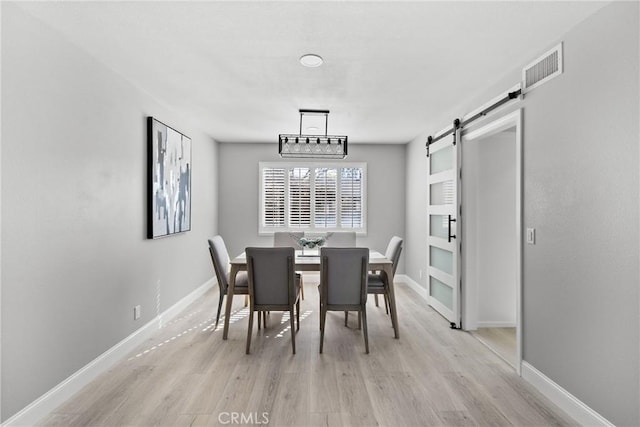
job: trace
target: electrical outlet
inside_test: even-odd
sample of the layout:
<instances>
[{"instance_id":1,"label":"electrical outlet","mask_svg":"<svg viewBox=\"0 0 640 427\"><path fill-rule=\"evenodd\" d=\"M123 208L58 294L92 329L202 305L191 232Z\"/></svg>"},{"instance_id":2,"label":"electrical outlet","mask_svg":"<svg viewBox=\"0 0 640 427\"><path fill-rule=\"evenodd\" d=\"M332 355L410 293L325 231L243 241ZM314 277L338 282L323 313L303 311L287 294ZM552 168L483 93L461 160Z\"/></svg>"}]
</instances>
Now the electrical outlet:
<instances>
[{"instance_id":1,"label":"electrical outlet","mask_svg":"<svg viewBox=\"0 0 640 427\"><path fill-rule=\"evenodd\" d=\"M138 320L141 316L141 307L140 305L136 305L134 308L134 320Z\"/></svg>"},{"instance_id":2,"label":"electrical outlet","mask_svg":"<svg viewBox=\"0 0 640 427\"><path fill-rule=\"evenodd\" d=\"M526 233L526 238L527 244L535 245L535 229L533 228L527 228Z\"/></svg>"}]
</instances>

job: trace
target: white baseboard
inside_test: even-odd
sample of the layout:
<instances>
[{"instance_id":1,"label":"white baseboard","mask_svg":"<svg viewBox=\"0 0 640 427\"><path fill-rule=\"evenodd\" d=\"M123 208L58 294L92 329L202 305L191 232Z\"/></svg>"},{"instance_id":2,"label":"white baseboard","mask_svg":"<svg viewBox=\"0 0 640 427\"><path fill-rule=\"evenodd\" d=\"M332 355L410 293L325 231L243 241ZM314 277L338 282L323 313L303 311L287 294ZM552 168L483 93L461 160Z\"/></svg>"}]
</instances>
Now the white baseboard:
<instances>
[{"instance_id":1,"label":"white baseboard","mask_svg":"<svg viewBox=\"0 0 640 427\"><path fill-rule=\"evenodd\" d=\"M522 377L573 418L582 426L599 426L614 427L614 424L610 422L570 393L525 361L522 361Z\"/></svg>"},{"instance_id":2,"label":"white baseboard","mask_svg":"<svg viewBox=\"0 0 640 427\"><path fill-rule=\"evenodd\" d=\"M394 281L400 282L406 284L426 301L428 300L427 290L408 276L404 274L396 274Z\"/></svg>"},{"instance_id":3,"label":"white baseboard","mask_svg":"<svg viewBox=\"0 0 640 427\"><path fill-rule=\"evenodd\" d=\"M503 321L478 321L477 324L477 328L513 328L517 327L515 322Z\"/></svg>"},{"instance_id":4,"label":"white baseboard","mask_svg":"<svg viewBox=\"0 0 640 427\"><path fill-rule=\"evenodd\" d=\"M101 374L109 369L155 333L161 327L163 323L175 316L200 297L217 282L212 278L159 315L96 358L7 420L2 426L33 426Z\"/></svg>"}]
</instances>

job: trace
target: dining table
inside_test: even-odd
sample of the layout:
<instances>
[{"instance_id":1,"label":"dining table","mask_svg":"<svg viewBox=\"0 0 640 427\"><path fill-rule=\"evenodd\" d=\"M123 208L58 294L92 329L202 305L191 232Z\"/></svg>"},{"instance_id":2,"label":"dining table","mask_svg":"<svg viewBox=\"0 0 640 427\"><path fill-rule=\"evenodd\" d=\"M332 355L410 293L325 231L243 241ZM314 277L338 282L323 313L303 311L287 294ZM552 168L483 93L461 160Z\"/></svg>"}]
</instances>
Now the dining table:
<instances>
[{"instance_id":1,"label":"dining table","mask_svg":"<svg viewBox=\"0 0 640 427\"><path fill-rule=\"evenodd\" d=\"M395 294L393 279L393 263L385 255L373 250L369 250L369 271L383 271L389 279L389 305L395 337L397 340L399 336ZM223 335L223 340L228 339L228 334L236 276L238 272L247 270L247 262L246 255L244 252L239 255L230 261L230 269L229 284L227 292L226 308L225 313ZM295 255L295 271L308 272L320 271L321 261L319 254L313 255L304 254L302 250L296 250Z\"/></svg>"}]
</instances>

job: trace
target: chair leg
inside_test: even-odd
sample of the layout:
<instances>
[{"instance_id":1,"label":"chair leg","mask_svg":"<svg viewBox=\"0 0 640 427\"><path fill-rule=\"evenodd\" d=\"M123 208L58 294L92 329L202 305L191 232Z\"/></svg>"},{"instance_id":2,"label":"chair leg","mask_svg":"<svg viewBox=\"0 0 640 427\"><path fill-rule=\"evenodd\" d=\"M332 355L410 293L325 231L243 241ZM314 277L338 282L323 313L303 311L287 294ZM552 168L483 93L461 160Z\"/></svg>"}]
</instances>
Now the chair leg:
<instances>
[{"instance_id":1,"label":"chair leg","mask_svg":"<svg viewBox=\"0 0 640 427\"><path fill-rule=\"evenodd\" d=\"M303 277L301 273L300 278L300 289L301 299L304 300L304 288Z\"/></svg>"},{"instance_id":2,"label":"chair leg","mask_svg":"<svg viewBox=\"0 0 640 427\"><path fill-rule=\"evenodd\" d=\"M292 348L293 354L296 354L295 339L296 332L294 323L295 323L293 306L292 308L291 306L290 313L290 320L291 330Z\"/></svg>"},{"instance_id":3,"label":"chair leg","mask_svg":"<svg viewBox=\"0 0 640 427\"><path fill-rule=\"evenodd\" d=\"M214 330L217 328L219 321L221 310L222 305L224 297L224 293L220 293L218 307L217 315L216 316L216 320L214 328Z\"/></svg>"},{"instance_id":4,"label":"chair leg","mask_svg":"<svg viewBox=\"0 0 640 427\"><path fill-rule=\"evenodd\" d=\"M358 313L358 329L359 331L362 327L362 318L360 310Z\"/></svg>"},{"instance_id":5,"label":"chair leg","mask_svg":"<svg viewBox=\"0 0 640 427\"><path fill-rule=\"evenodd\" d=\"M295 330L299 330L300 324L300 300L297 300L296 305L296 311L297 329Z\"/></svg>"},{"instance_id":6,"label":"chair leg","mask_svg":"<svg viewBox=\"0 0 640 427\"><path fill-rule=\"evenodd\" d=\"M247 307L249 302L249 295L245 295L244 302L244 307Z\"/></svg>"},{"instance_id":7,"label":"chair leg","mask_svg":"<svg viewBox=\"0 0 640 427\"><path fill-rule=\"evenodd\" d=\"M250 310L249 319L248 329L246 347L246 354L250 354L250 347L252 334L253 318L253 310Z\"/></svg>"},{"instance_id":8,"label":"chair leg","mask_svg":"<svg viewBox=\"0 0 640 427\"><path fill-rule=\"evenodd\" d=\"M345 327L349 326L348 325L348 311L344 311L345 317Z\"/></svg>"},{"instance_id":9,"label":"chair leg","mask_svg":"<svg viewBox=\"0 0 640 427\"><path fill-rule=\"evenodd\" d=\"M320 285L318 285L318 289L319 305L319 312L321 316L322 310L322 305L321 296ZM320 323L319 329L322 330L322 326Z\"/></svg>"},{"instance_id":10,"label":"chair leg","mask_svg":"<svg viewBox=\"0 0 640 427\"><path fill-rule=\"evenodd\" d=\"M369 354L368 332L367 326L366 311L366 306L362 305L361 312L363 327L362 326L364 337L366 354Z\"/></svg>"},{"instance_id":11,"label":"chair leg","mask_svg":"<svg viewBox=\"0 0 640 427\"><path fill-rule=\"evenodd\" d=\"M386 293L384 295L385 308L387 316L389 313L389 306L388 297Z\"/></svg>"},{"instance_id":12,"label":"chair leg","mask_svg":"<svg viewBox=\"0 0 640 427\"><path fill-rule=\"evenodd\" d=\"M396 330L397 320L397 312L396 308L395 299L394 300L389 292L388 297L389 299L390 313L392 324L394 330L394 334L395 338L399 338L399 333L397 329Z\"/></svg>"},{"instance_id":13,"label":"chair leg","mask_svg":"<svg viewBox=\"0 0 640 427\"><path fill-rule=\"evenodd\" d=\"M261 328L262 314L262 312L258 312L258 317L257 315L258 319L258 330L262 329Z\"/></svg>"},{"instance_id":14,"label":"chair leg","mask_svg":"<svg viewBox=\"0 0 640 427\"><path fill-rule=\"evenodd\" d=\"M374 294L375 306L378 307L379 307L378 294Z\"/></svg>"},{"instance_id":15,"label":"chair leg","mask_svg":"<svg viewBox=\"0 0 640 427\"><path fill-rule=\"evenodd\" d=\"M263 326L266 330L267 326L267 316L268 312L267 311L263 311L265 312L262 312L263 322Z\"/></svg>"},{"instance_id":16,"label":"chair leg","mask_svg":"<svg viewBox=\"0 0 640 427\"><path fill-rule=\"evenodd\" d=\"M320 314L320 346L319 353L322 354L323 352L323 347L324 335L326 316L326 310L322 307Z\"/></svg>"}]
</instances>

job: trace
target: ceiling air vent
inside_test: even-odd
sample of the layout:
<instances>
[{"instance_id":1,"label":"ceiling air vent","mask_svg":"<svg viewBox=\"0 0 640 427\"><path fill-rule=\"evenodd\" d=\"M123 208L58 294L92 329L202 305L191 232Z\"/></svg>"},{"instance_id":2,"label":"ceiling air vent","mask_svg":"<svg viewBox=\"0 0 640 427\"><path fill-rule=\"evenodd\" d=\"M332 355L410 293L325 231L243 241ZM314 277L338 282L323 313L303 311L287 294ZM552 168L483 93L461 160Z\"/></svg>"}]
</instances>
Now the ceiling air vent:
<instances>
[{"instance_id":1,"label":"ceiling air vent","mask_svg":"<svg viewBox=\"0 0 640 427\"><path fill-rule=\"evenodd\" d=\"M527 92L540 85L563 73L562 42L524 68L522 77L523 81L523 93Z\"/></svg>"}]
</instances>

